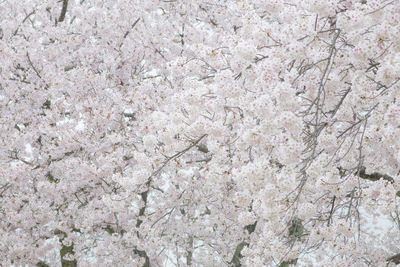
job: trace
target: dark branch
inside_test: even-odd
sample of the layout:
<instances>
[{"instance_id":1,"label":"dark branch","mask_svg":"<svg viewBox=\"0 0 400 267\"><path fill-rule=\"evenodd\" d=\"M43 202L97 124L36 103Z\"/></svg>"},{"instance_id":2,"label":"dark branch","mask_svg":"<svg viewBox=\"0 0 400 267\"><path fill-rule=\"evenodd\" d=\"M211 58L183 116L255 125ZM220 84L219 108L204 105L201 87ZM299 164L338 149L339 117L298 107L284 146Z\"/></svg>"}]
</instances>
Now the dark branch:
<instances>
[{"instance_id":1,"label":"dark branch","mask_svg":"<svg viewBox=\"0 0 400 267\"><path fill-rule=\"evenodd\" d=\"M391 262L397 265L398 264L400 264L400 253L397 254L387 259L386 261L390 263Z\"/></svg>"},{"instance_id":2,"label":"dark branch","mask_svg":"<svg viewBox=\"0 0 400 267\"><path fill-rule=\"evenodd\" d=\"M365 167L361 167L359 174L359 177L363 179L366 179L372 181L377 181L381 179L388 181L392 183L394 182L394 179L390 176L386 174L382 174L377 172L373 172L372 174L368 174L364 171L366 171L366 168ZM358 173L354 174L357 175L357 174Z\"/></svg>"},{"instance_id":3,"label":"dark branch","mask_svg":"<svg viewBox=\"0 0 400 267\"><path fill-rule=\"evenodd\" d=\"M145 262L142 267L150 267L150 261L148 256L146 252L142 250L140 250L136 248L135 250L134 248L134 253L141 257L145 258Z\"/></svg>"},{"instance_id":4,"label":"dark branch","mask_svg":"<svg viewBox=\"0 0 400 267\"><path fill-rule=\"evenodd\" d=\"M65 18L66 13L68 4L68 0L63 0L63 4L60 16L58 20L58 22L63 22Z\"/></svg>"},{"instance_id":5,"label":"dark branch","mask_svg":"<svg viewBox=\"0 0 400 267\"><path fill-rule=\"evenodd\" d=\"M42 78L40 74L33 64L31 60L28 51L27 54L26 53L28 60L28 61L30 65L36 74L40 79Z\"/></svg>"}]
</instances>

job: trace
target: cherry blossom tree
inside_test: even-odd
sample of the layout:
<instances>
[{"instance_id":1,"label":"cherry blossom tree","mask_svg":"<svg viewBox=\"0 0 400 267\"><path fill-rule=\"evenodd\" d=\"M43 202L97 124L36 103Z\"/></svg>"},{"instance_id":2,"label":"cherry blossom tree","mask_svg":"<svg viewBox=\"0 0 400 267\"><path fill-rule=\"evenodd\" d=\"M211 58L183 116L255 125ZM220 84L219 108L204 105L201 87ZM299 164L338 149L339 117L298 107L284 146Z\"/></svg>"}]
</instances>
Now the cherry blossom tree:
<instances>
[{"instance_id":1,"label":"cherry blossom tree","mask_svg":"<svg viewBox=\"0 0 400 267\"><path fill-rule=\"evenodd\" d=\"M400 2L387 0L210 1L46 0L17 1L0 0L0 144L0 259L3 266L282 266L393 266L400 263L400 217L399 212L400 176ZM383 220L389 220L389 228L378 224Z\"/></svg>"}]
</instances>

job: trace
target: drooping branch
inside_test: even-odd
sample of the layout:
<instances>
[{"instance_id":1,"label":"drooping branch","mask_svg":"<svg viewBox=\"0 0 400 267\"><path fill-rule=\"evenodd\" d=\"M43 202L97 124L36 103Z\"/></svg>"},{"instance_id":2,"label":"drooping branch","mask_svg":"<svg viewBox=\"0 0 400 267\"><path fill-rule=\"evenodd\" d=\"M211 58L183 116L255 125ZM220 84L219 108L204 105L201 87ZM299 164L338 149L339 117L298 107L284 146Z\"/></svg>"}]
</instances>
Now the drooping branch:
<instances>
[{"instance_id":1,"label":"drooping branch","mask_svg":"<svg viewBox=\"0 0 400 267\"><path fill-rule=\"evenodd\" d=\"M161 166L155 171L151 174L147 181L145 185L146 186L146 190L141 193L141 197L144 204L142 208L140 209L139 213L139 217L143 216L144 215L147 204L147 200L148 194L150 190L152 179L160 173L170 161L175 159L181 156L194 147L196 147L200 142L207 134L204 134L192 143L191 145L184 149L167 158ZM137 221L136 227L140 227L143 221L139 218Z\"/></svg>"},{"instance_id":2,"label":"drooping branch","mask_svg":"<svg viewBox=\"0 0 400 267\"><path fill-rule=\"evenodd\" d=\"M162 170L170 161L175 159L181 156L194 147L196 147L200 142L203 138L207 136L207 134L205 134L203 135L192 143L191 145L181 151L180 151L169 157L164 162L157 170L153 172L149 178L149 180L153 178L155 176L159 174Z\"/></svg>"},{"instance_id":3,"label":"drooping branch","mask_svg":"<svg viewBox=\"0 0 400 267\"><path fill-rule=\"evenodd\" d=\"M123 44L123 43L126 38L130 33L131 31L136 25L140 20L140 18L137 18L135 22L131 25L131 28L126 31L123 37L123 39L119 46L119 48L121 48Z\"/></svg>"},{"instance_id":4,"label":"drooping branch","mask_svg":"<svg viewBox=\"0 0 400 267\"><path fill-rule=\"evenodd\" d=\"M143 202L144 202L143 206L140 208L139 213L139 219L137 220L136 227L140 227L140 226L143 222L141 218L145 213L147 207L148 199L148 195L150 191L151 185L151 183L154 177L158 175L170 161L175 159L181 156L194 147L196 147L200 142L207 134L205 134L196 140L189 146L183 150L178 152L171 156L167 158L164 162L157 170L152 173L145 184L147 189L143 192L140 194ZM146 252L141 250L136 249L135 248L134 253L140 256L145 258L145 262L143 266L144 267L150 267L150 260Z\"/></svg>"},{"instance_id":5,"label":"drooping branch","mask_svg":"<svg viewBox=\"0 0 400 267\"><path fill-rule=\"evenodd\" d=\"M31 15L35 14L36 10L33 10L33 11L26 15L26 16L22 21L21 23L14 32L13 35L14 36L17 34L21 26Z\"/></svg>"},{"instance_id":6,"label":"drooping branch","mask_svg":"<svg viewBox=\"0 0 400 267\"><path fill-rule=\"evenodd\" d=\"M320 62L327 61L319 79L317 95L311 102L305 111L301 112L307 127L310 129L310 133L307 133L304 139L306 147L303 151L303 154L308 154L303 160L303 165L300 171L301 175L300 182L297 187L297 193L293 203L297 202L308 179L307 170L323 150L318 151L319 137L327 125L323 120L323 113L322 107L325 103L325 85L329 78L337 51L336 45L341 33L342 32L338 29L331 30L334 35L329 46L329 55ZM311 119L307 119L310 115Z\"/></svg>"},{"instance_id":7,"label":"drooping branch","mask_svg":"<svg viewBox=\"0 0 400 267\"><path fill-rule=\"evenodd\" d=\"M30 65L36 74L41 80L42 78L39 72L35 67L32 62L28 52L25 54L27 55L28 61Z\"/></svg>"}]
</instances>

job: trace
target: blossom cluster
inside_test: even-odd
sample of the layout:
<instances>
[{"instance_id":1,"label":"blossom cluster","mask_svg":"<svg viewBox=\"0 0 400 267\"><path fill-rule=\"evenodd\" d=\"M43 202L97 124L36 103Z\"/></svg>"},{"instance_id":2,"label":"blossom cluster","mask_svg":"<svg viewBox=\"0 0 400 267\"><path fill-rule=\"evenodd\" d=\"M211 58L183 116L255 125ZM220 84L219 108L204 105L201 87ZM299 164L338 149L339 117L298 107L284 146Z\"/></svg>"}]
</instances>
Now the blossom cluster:
<instances>
[{"instance_id":1,"label":"blossom cluster","mask_svg":"<svg viewBox=\"0 0 400 267\"><path fill-rule=\"evenodd\" d=\"M391 225L399 226L400 166L400 3L396 1L358 0L296 1L273 0L225 1L46 0L12 1L0 1L0 183L0 265L12 266L287 266L292 263L301 266L383 266L400 263L399 227L371 227L385 219Z\"/></svg>"}]
</instances>

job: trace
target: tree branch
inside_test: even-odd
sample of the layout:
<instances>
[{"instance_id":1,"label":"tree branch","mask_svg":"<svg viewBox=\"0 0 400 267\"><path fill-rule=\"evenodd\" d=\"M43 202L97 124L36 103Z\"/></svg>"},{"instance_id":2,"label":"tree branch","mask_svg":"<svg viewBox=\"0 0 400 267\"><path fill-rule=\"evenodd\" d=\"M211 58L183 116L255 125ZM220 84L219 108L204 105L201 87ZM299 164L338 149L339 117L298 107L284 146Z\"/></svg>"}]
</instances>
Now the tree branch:
<instances>
[{"instance_id":1,"label":"tree branch","mask_svg":"<svg viewBox=\"0 0 400 267\"><path fill-rule=\"evenodd\" d=\"M400 253L397 254L387 259L386 261L389 263L391 262L397 265L398 264L400 264Z\"/></svg>"},{"instance_id":2,"label":"tree branch","mask_svg":"<svg viewBox=\"0 0 400 267\"><path fill-rule=\"evenodd\" d=\"M65 18L66 13L68 4L68 0L63 0L63 4L60 16L59 17L58 22L63 22Z\"/></svg>"},{"instance_id":3,"label":"tree branch","mask_svg":"<svg viewBox=\"0 0 400 267\"><path fill-rule=\"evenodd\" d=\"M366 171L366 167L362 166L360 170L359 175L360 178L372 181L377 181L381 179L388 181L392 183L394 182L394 178L386 174L379 173L377 172L373 172L372 174L368 174L364 171ZM357 175L357 173L354 174Z\"/></svg>"}]
</instances>

